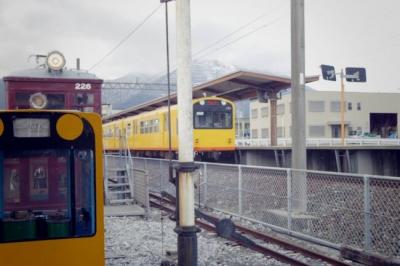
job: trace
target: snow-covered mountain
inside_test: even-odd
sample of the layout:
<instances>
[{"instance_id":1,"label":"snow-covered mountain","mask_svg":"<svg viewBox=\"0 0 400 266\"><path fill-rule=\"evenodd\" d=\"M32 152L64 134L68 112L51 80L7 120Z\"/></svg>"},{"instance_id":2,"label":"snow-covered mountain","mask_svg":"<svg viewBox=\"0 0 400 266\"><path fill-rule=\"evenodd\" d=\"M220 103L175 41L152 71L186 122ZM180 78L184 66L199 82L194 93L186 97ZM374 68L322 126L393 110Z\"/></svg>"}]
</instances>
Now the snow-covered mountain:
<instances>
[{"instance_id":1,"label":"snow-covered mountain","mask_svg":"<svg viewBox=\"0 0 400 266\"><path fill-rule=\"evenodd\" d=\"M111 81L118 82L149 83L166 84L164 85L154 85L138 86L142 90L105 90L103 93L103 102L105 103L112 104L114 109L123 109L141 104L142 103L167 95L167 76L166 74L158 78L150 80L148 76L132 73ZM195 86L220 77L233 72L238 71L237 67L230 65L226 65L214 60L212 61L194 61L192 67L192 80L193 86ZM176 91L176 69L170 73L171 91Z\"/></svg>"}]
</instances>

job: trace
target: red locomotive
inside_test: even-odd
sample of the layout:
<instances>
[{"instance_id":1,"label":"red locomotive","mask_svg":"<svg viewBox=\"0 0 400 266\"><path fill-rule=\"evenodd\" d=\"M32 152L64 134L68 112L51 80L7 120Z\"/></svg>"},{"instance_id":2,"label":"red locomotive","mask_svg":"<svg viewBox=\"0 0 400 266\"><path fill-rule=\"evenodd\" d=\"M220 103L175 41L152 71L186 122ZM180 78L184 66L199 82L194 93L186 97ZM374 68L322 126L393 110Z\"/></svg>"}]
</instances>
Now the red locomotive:
<instances>
[{"instance_id":1,"label":"red locomotive","mask_svg":"<svg viewBox=\"0 0 400 266\"><path fill-rule=\"evenodd\" d=\"M5 86L6 100L6 107L9 109L40 109L77 110L89 112L95 112L101 114L101 88L103 80L96 78L96 76L87 72L79 70L79 64L76 70L69 70L64 68L66 62L64 57L59 51L53 51L46 56L46 62L42 67L21 72L14 75L7 76L3 78Z\"/></svg>"}]
</instances>

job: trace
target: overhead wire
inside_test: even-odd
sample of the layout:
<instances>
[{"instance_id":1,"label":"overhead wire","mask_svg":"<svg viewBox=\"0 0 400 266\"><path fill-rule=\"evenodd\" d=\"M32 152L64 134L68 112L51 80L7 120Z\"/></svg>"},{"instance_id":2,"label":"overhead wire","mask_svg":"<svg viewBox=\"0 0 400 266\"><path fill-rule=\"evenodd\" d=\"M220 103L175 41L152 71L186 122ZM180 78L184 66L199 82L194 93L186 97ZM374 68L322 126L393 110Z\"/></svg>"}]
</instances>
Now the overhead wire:
<instances>
[{"instance_id":1,"label":"overhead wire","mask_svg":"<svg viewBox=\"0 0 400 266\"><path fill-rule=\"evenodd\" d=\"M273 21L269 23L265 24L258 28L241 36L240 37L217 49L213 51L202 56L196 56L206 51L220 43L228 39L232 36L260 20L262 18L268 16L266 15L269 15L264 13L237 28L233 31L224 36L206 47L203 48L197 51L193 54L193 58L196 59L202 58L219 50L233 44L238 41L256 32L273 24L278 21ZM164 73L166 73L164 71L160 71L160 72L152 76L155 78L158 77ZM283 16L283 15L277 19L275 20L280 20ZM277 9L281 9L280 8L276 8L272 13L274 13Z\"/></svg>"},{"instance_id":2,"label":"overhead wire","mask_svg":"<svg viewBox=\"0 0 400 266\"><path fill-rule=\"evenodd\" d=\"M160 6L161 8L161 3L160 5L150 12L151 13L147 15L141 23L140 23L134 28L115 46L108 52L96 63L91 67L89 68L89 72L100 64L109 56L114 52L125 42L135 33L159 10Z\"/></svg>"},{"instance_id":3,"label":"overhead wire","mask_svg":"<svg viewBox=\"0 0 400 266\"><path fill-rule=\"evenodd\" d=\"M200 50L195 52L193 55L194 56L198 55L214 46L223 41L234 35L236 33L249 26L253 24L257 21L266 16L266 14L262 14L249 22L245 24L233 31L219 39L208 46Z\"/></svg>"},{"instance_id":4,"label":"overhead wire","mask_svg":"<svg viewBox=\"0 0 400 266\"><path fill-rule=\"evenodd\" d=\"M195 57L197 59L202 58L209 55L214 53L220 50L237 42L247 37L260 30L268 27L274 24L284 17L284 15L281 15L281 16L268 23L261 26L247 33L242 35L228 43L211 51L212 52L206 53L207 54L201 56Z\"/></svg>"}]
</instances>

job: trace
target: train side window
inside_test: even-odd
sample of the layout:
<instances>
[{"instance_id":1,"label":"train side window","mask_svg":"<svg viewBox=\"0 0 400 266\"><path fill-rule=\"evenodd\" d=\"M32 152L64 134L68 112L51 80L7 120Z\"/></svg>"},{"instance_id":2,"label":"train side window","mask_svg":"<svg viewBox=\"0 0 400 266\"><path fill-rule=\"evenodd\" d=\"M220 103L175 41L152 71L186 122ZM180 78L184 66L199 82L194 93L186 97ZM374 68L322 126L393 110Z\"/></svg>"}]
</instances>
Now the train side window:
<instances>
[{"instance_id":1,"label":"train side window","mask_svg":"<svg viewBox=\"0 0 400 266\"><path fill-rule=\"evenodd\" d=\"M154 120L154 126L153 124L154 128L154 132L159 132L159 120L157 119Z\"/></svg>"},{"instance_id":2,"label":"train side window","mask_svg":"<svg viewBox=\"0 0 400 266\"><path fill-rule=\"evenodd\" d=\"M128 123L127 126L127 136L131 136L132 134L132 127L131 123Z\"/></svg>"}]
</instances>

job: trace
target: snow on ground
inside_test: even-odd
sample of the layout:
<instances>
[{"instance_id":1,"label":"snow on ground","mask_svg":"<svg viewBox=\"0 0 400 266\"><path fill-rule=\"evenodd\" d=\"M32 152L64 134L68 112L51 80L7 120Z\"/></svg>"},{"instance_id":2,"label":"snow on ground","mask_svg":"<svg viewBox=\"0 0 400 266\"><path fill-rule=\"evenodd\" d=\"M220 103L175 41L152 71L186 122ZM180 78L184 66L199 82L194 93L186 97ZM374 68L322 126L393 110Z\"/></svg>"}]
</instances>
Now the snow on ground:
<instances>
[{"instance_id":1,"label":"snow on ground","mask_svg":"<svg viewBox=\"0 0 400 266\"><path fill-rule=\"evenodd\" d=\"M177 234L173 230L176 224L165 216L162 223L160 219L160 211L156 209L152 209L148 220L138 217L105 217L106 241L106 265L160 265L161 261L167 257L161 255L167 251L176 251ZM248 265L256 266L267 265L286 265L276 260L242 247L234 245L234 243L218 237L214 233L203 230L198 234L198 266L207 265L213 266L227 265L231 266ZM162 238L162 224L164 228L164 234Z\"/></svg>"}]
</instances>

